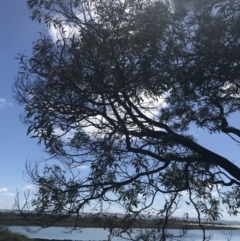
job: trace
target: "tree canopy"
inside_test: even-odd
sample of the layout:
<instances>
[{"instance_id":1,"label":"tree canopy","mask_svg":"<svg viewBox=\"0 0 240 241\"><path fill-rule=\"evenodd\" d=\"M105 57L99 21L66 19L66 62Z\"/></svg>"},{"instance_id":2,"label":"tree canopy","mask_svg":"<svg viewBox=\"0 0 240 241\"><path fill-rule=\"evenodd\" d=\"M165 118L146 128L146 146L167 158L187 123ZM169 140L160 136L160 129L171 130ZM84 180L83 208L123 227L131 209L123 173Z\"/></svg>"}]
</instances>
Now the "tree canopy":
<instances>
[{"instance_id":1,"label":"tree canopy","mask_svg":"<svg viewBox=\"0 0 240 241\"><path fill-rule=\"evenodd\" d=\"M159 204L158 215L163 216L159 223L162 229L161 240L167 240L166 228L173 211L178 208L178 203L185 191L188 204L196 210L201 227L201 216L214 221L221 218L221 209L223 204L230 215L238 215L240 210L240 169L238 164L199 144L196 136L190 135L190 130L193 126L213 134L229 135L235 145L239 143L240 131L239 127L230 125L231 117L240 111L239 80L240 70L240 2L236 0L183 1L105 0L27 0L32 20L43 21L50 28L55 28L56 37L44 33L33 44L32 56L19 55L20 69L14 84L15 100L25 107L21 119L28 128L27 134L37 139L43 145L51 160L61 162L53 165L46 163L43 172L39 167L40 163L25 166L29 179L39 188L31 200L27 200L23 209L30 205L34 210L36 215L30 221L45 227L53 224L56 220L49 221L45 215L50 213L62 218L75 215L75 228L81 226L81 213L88 206L95 206L101 213L105 204L122 206L126 215L117 227L109 227L112 235L120 235L129 230L130 237L133 222L139 218L141 214L150 210L159 194L168 195L164 203ZM90 167L87 176L80 169L86 166ZM207 237L203 231L203 241Z\"/></svg>"}]
</instances>

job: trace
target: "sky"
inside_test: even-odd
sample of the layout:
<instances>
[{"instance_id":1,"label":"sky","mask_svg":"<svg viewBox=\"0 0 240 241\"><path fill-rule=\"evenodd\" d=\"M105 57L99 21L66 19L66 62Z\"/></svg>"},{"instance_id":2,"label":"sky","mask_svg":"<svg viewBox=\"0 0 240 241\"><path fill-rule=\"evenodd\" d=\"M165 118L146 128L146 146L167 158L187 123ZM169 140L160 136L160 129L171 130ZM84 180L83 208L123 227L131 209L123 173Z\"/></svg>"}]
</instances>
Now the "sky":
<instances>
[{"instance_id":1,"label":"sky","mask_svg":"<svg viewBox=\"0 0 240 241\"><path fill-rule=\"evenodd\" d=\"M33 190L33 186L24 180L23 173L25 166L26 160L30 161L41 160L42 157L46 157L43 147L37 145L37 140L33 139L26 135L27 131L27 127L22 124L19 119L19 115L23 112L23 107L18 105L14 100L13 96L12 87L19 68L18 61L16 58L18 53L23 53L31 57L32 44L39 36L39 32L47 31L44 25L41 25L29 18L29 12L25 0L0 0L0 27L1 31L0 36L0 209L12 209L17 190L21 193L28 189ZM211 135L204 131L192 127L191 132L198 140L200 144L240 165L240 154L239 156L240 147L228 137L217 134ZM231 125L239 126L239 114L230 119ZM229 218L223 211L223 218L236 220L240 218L233 217ZM183 207L179 212L185 212L187 207ZM195 216L189 209L189 214Z\"/></svg>"},{"instance_id":2,"label":"sky","mask_svg":"<svg viewBox=\"0 0 240 241\"><path fill-rule=\"evenodd\" d=\"M29 11L25 0L0 0L0 27L1 31L0 36L0 209L6 208L11 209L14 202L14 199L17 189L21 192L27 188L31 188L30 184L24 181L22 173L25 168L25 164L26 160L37 160L44 156L44 153L41 147L37 146L36 140L30 139L30 137L26 136L26 127L20 122L19 117L23 109L23 107L18 106L14 100L12 90L13 83L18 71L18 60L15 59L18 53L24 53L27 55L31 55L31 50L32 42L36 40L39 35L39 31L46 31L44 26L30 20L29 15Z\"/></svg>"}]
</instances>

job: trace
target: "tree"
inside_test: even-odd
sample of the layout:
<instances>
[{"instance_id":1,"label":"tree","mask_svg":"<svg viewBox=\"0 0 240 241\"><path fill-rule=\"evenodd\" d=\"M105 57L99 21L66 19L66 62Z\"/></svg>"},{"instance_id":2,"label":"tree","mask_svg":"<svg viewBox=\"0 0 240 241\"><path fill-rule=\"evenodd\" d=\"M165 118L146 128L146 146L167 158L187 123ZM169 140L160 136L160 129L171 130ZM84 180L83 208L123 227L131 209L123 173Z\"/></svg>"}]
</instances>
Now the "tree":
<instances>
[{"instance_id":1,"label":"tree","mask_svg":"<svg viewBox=\"0 0 240 241\"><path fill-rule=\"evenodd\" d=\"M184 190L188 195L188 203L197 211L200 227L202 215L213 221L221 218L221 205L225 205L229 214L238 216L240 204L240 169L238 165L198 143L196 137L189 134L189 130L193 125L212 134L228 135L235 143L239 143L240 129L229 124L231 117L240 111L239 95L240 53L240 4L238 0L225 1L221 0L201 1L176 1L170 2L137 0L133 1L99 0L64 0L27 0L32 20L44 21L48 27L53 26L58 30L57 42L44 33L33 45L33 55L29 57L19 54L20 69L14 85L15 99L25 108L21 119L28 127L27 133L43 144L51 159L61 163L54 165L46 164L42 173L38 163L26 165L26 170L31 182L38 186L38 190L30 202L26 201L25 208L29 205L36 211L34 218L28 220L44 227L51 225L59 219L75 215L75 228L81 226L81 212L87 206L95 206L100 212L106 203L112 204L116 203L124 208L126 215L115 227L109 226L112 235L121 235L123 231L131 235L131 229L144 212L150 210L158 193L169 195L157 212L166 219L158 219L162 240L167 240L166 229L169 224L169 217L177 207ZM76 167L87 166L91 167L88 175L84 176ZM54 214L58 218L48 219L46 214ZM217 197L212 194L213 189L217 192ZM203 240L207 239L203 229Z\"/></svg>"}]
</instances>

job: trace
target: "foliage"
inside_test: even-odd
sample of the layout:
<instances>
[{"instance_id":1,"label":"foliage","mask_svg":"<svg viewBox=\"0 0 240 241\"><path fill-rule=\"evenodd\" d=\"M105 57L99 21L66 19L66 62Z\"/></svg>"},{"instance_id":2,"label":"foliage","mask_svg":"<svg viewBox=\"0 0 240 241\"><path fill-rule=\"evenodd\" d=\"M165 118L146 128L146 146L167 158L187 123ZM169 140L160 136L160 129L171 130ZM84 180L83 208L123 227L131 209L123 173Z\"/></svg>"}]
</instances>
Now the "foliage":
<instances>
[{"instance_id":1,"label":"foliage","mask_svg":"<svg viewBox=\"0 0 240 241\"><path fill-rule=\"evenodd\" d=\"M199 144L196 138L190 134L190 128L195 127L200 128L212 134L219 133L233 139L234 144L240 136L240 129L228 123L232 116L238 114L240 107L239 94L240 54L240 2L236 0L227 1L219 0L199 1L151 1L137 0L133 1L101 0L50 0L27 0L32 20L44 21L48 27L53 26L57 29L58 34L56 42L51 36L41 34L40 38L33 44L33 55L29 57L19 54L20 68L14 87L16 101L24 106L22 120L28 127L27 133L38 140L49 154L52 161L60 161L60 164L46 164L42 173L39 163L26 165L29 180L39 187L32 200L27 199L23 209L33 208L36 215L29 221L46 227L53 224L43 217L50 213L63 217L75 214L76 220L74 229L82 225L80 214L88 206L94 207L101 213L106 205L117 204L124 208L126 215L122 222L122 229L110 228L111 233L118 236L125 232L131 233L131 228L142 213L150 211L159 194L168 195L158 210L160 227L163 231L162 240L168 238L164 231L169 225L168 219L177 208L184 192L188 195L188 202L197 212L201 227L201 216L213 221L221 217L221 204L225 206L230 215L238 215L240 204L240 168L226 158ZM87 175L81 169L87 166L89 170ZM161 217L165 218L163 223Z\"/></svg>"},{"instance_id":2,"label":"foliage","mask_svg":"<svg viewBox=\"0 0 240 241\"><path fill-rule=\"evenodd\" d=\"M4 227L1 227L0 225L0 241L7 241L5 240L10 241L28 241L32 240L28 238L24 235L16 233L11 232L8 228Z\"/></svg>"}]
</instances>

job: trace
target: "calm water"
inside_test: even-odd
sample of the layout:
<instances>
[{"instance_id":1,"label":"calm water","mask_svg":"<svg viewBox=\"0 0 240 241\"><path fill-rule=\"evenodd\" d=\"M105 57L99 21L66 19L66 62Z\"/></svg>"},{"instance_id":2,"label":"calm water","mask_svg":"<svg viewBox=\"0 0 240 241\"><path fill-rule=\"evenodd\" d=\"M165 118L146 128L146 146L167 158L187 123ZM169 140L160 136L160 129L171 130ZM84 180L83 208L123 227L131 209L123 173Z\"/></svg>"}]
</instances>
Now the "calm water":
<instances>
[{"instance_id":1,"label":"calm water","mask_svg":"<svg viewBox=\"0 0 240 241\"><path fill-rule=\"evenodd\" d=\"M107 238L108 232L105 230L97 228L84 228L81 233L77 232L73 232L69 234L63 232L67 230L66 229L57 227L52 227L45 229L42 230L37 233L33 234L26 231L23 227L15 226L11 226L10 229L15 232L19 232L27 235L28 237L33 238L59 239L60 240L68 239L75 240L107 240ZM223 234L221 230L210 230L205 232L207 232L207 234L212 234L212 241L225 241L227 240L225 235ZM202 234L200 230L190 230L189 229L187 237L189 237L183 240L192 241L200 241L202 236ZM232 233L232 237L231 241L239 241L240 239L240 230L233 230ZM116 238L115 238L111 240L114 241L121 241L124 239ZM174 232L174 234L178 234L179 230L170 230ZM229 234L229 230L224 230L224 233Z\"/></svg>"}]
</instances>

